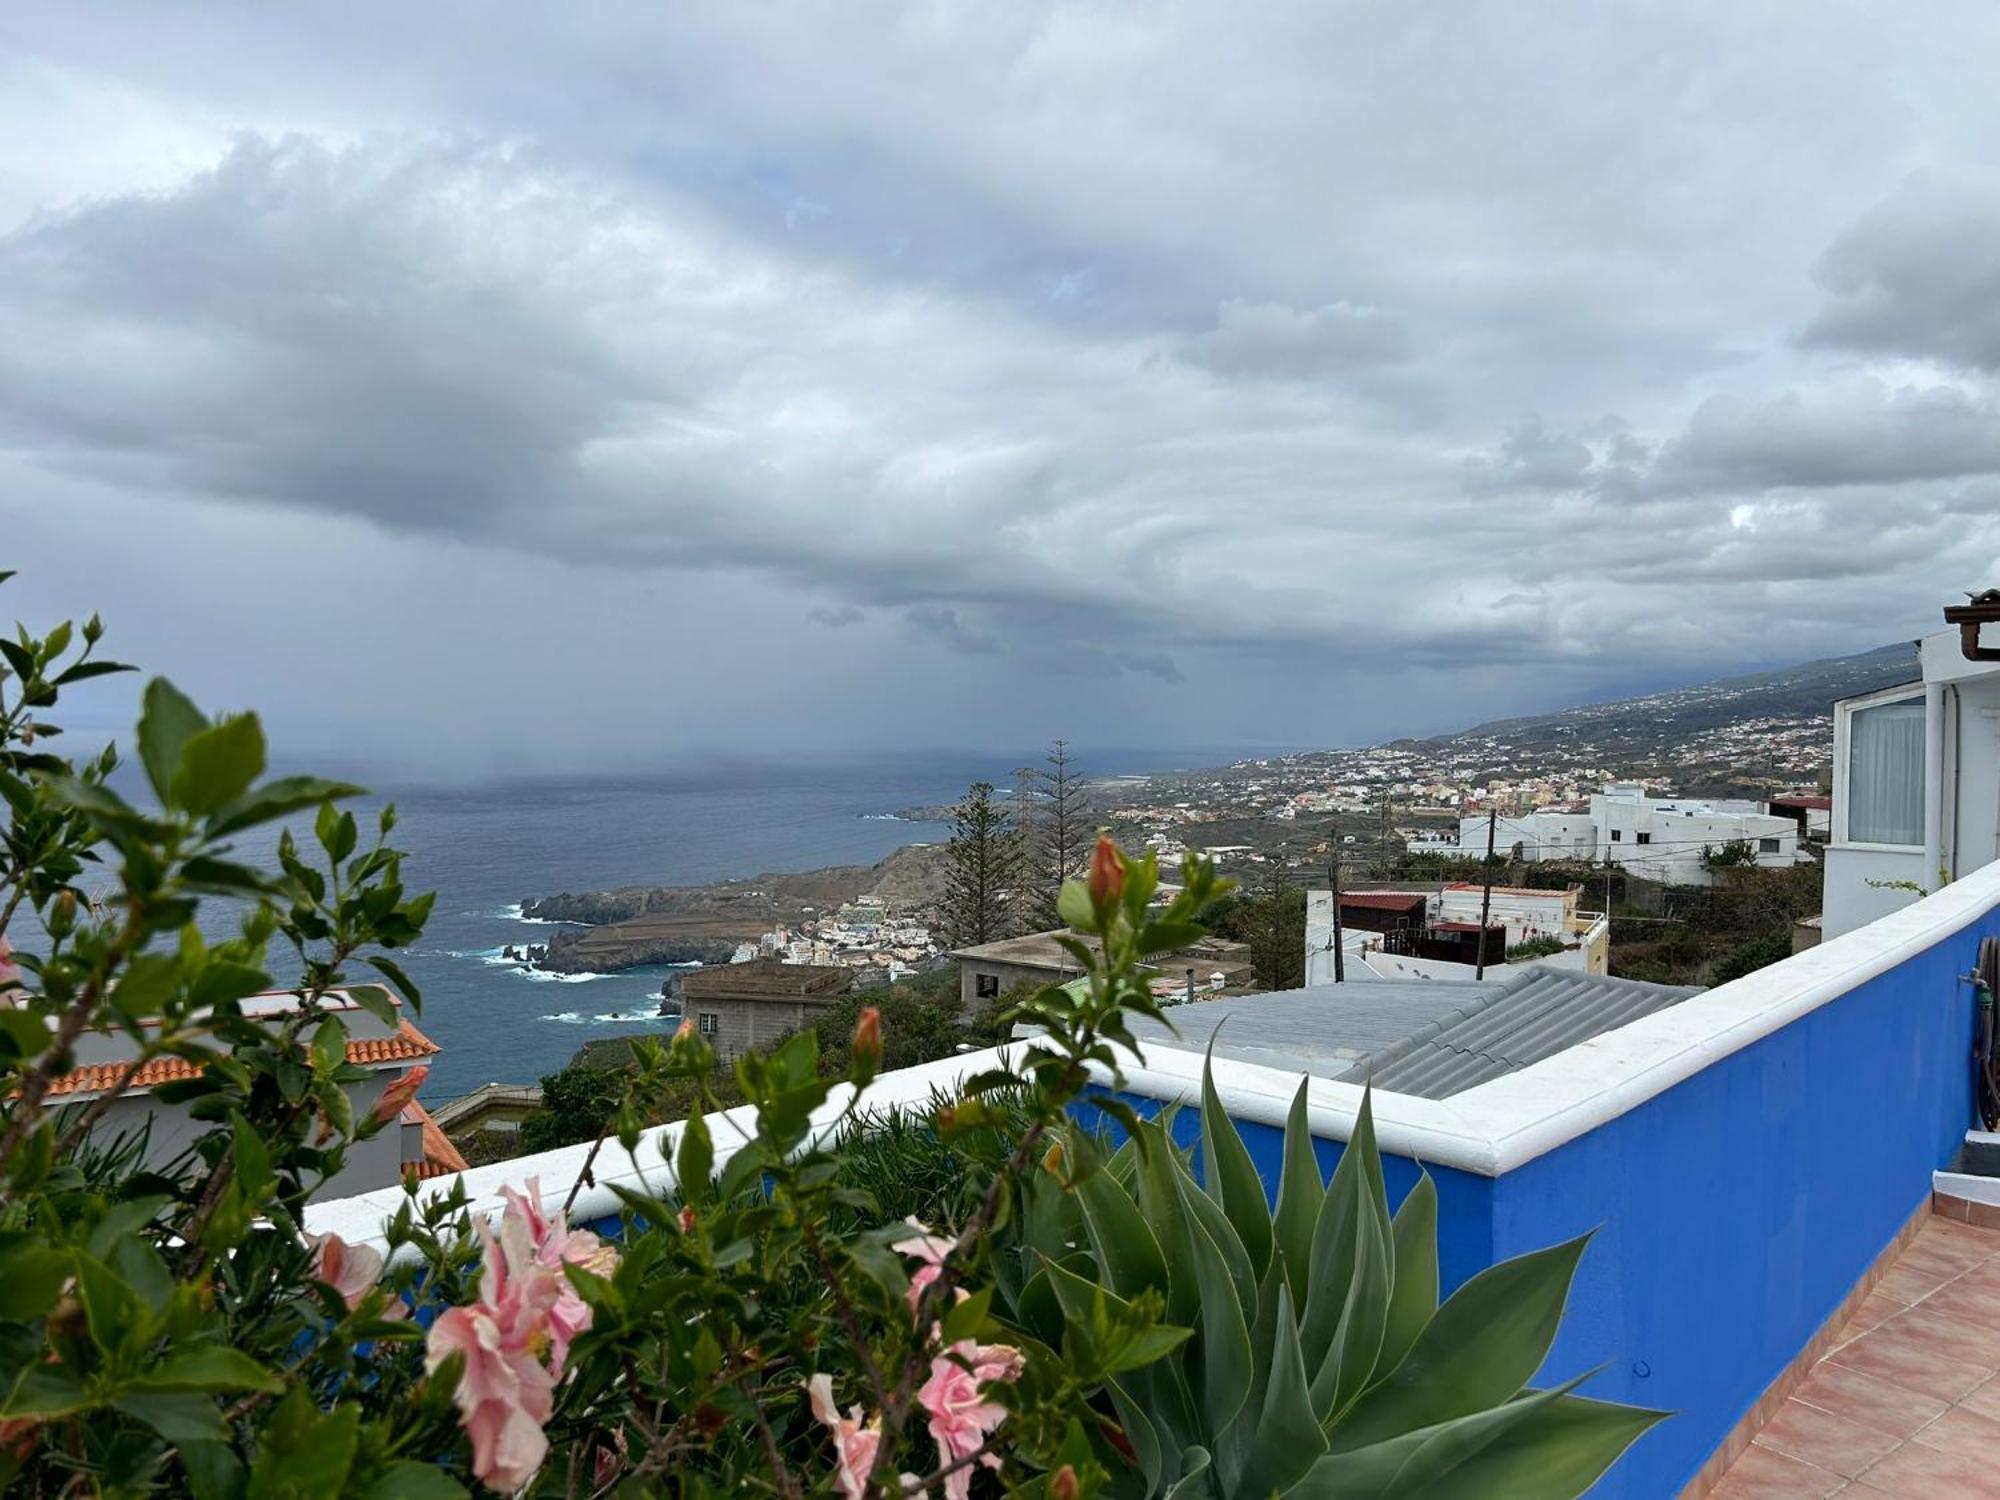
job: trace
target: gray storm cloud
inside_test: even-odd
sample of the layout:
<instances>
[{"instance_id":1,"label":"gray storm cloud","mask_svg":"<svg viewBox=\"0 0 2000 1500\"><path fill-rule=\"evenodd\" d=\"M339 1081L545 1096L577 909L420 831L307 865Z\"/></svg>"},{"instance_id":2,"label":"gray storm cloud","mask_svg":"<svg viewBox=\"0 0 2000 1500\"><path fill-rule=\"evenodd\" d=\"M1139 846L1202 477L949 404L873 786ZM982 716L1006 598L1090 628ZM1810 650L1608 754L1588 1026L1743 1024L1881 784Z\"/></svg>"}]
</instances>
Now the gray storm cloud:
<instances>
[{"instance_id":1,"label":"gray storm cloud","mask_svg":"<svg viewBox=\"0 0 2000 1500\"><path fill-rule=\"evenodd\" d=\"M1172 725L1178 700L1220 706L1245 742L1410 727L1480 710L1465 689L1538 704L1614 682L1878 644L2000 568L2000 185L1977 164L2000 109L1956 67L1997 25L1970 4L1915 37L1888 5L1840 5L1802 42L1780 6L1688 7L1669 20L1574 7L1528 36L1496 14L1277 6L1250 25L1218 5L1158 16L1079 6L684 15L614 8L586 29L525 8L474 28L448 7L404 17L392 56L367 6L166 17L155 8L25 5L0 19L0 496L65 599L103 580L145 616L201 634L183 598L146 579L69 574L49 503L128 516L172 556L186 516L235 517L198 558L218 597L251 596L291 535L352 570L394 555L399 617L448 663L479 653L486 597L537 568L535 611L571 634L630 642L629 610L726 596L745 611L696 665L651 665L657 697L789 663L842 702L855 662L918 663L1005 702ZM613 738L651 723L598 691L589 709Z\"/></svg>"}]
</instances>

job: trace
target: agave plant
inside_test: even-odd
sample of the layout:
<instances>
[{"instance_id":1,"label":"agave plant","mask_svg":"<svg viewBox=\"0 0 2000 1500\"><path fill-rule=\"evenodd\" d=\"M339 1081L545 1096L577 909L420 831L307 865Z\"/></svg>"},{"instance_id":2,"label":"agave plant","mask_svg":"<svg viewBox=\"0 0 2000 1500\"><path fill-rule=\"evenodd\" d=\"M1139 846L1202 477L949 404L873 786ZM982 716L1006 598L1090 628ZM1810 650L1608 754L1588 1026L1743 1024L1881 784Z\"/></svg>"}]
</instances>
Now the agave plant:
<instances>
[{"instance_id":1,"label":"agave plant","mask_svg":"<svg viewBox=\"0 0 2000 1500\"><path fill-rule=\"evenodd\" d=\"M1548 1390L1528 1387L1554 1338L1585 1237L1506 1261L1476 1275L1439 1305L1435 1187L1426 1173L1391 1217L1372 1122L1372 1100L1365 1097L1353 1137L1329 1183L1322 1181L1307 1124L1304 1080L1289 1113L1276 1209L1205 1072L1201 1111L1204 1181L1198 1184L1166 1121L1138 1122L1131 1138L1106 1162L1081 1132L1068 1141L1062 1181L1046 1180L1025 1202L1012 1300L1018 1319L1049 1341L1084 1338L1133 1299L1162 1299L1168 1320L1195 1334L1152 1365L1115 1377L1108 1389L1131 1479L1112 1490L1196 1500L1283 1494L1377 1500L1513 1497L1547 1500L1578 1496L1665 1413L1579 1397L1575 1380Z\"/></svg>"}]
</instances>

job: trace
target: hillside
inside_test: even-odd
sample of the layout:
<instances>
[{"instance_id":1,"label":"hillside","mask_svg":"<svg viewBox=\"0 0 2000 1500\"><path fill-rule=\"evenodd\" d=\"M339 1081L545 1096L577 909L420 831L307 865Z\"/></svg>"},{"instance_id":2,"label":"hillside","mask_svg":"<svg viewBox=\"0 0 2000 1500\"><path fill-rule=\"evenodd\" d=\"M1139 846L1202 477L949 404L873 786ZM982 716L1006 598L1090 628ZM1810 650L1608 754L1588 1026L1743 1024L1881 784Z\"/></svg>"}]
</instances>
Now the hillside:
<instances>
[{"instance_id":1,"label":"hillside","mask_svg":"<svg viewBox=\"0 0 2000 1500\"><path fill-rule=\"evenodd\" d=\"M1711 728L1754 720L1825 716L1836 698L1915 680L1919 674L1914 645L1900 643L1844 657L1821 659L1756 674L1733 677L1639 697L1573 707L1555 712L1496 720L1422 743L1437 744L1469 739L1504 739L1523 746L1581 735L1602 743L1668 742Z\"/></svg>"}]
</instances>

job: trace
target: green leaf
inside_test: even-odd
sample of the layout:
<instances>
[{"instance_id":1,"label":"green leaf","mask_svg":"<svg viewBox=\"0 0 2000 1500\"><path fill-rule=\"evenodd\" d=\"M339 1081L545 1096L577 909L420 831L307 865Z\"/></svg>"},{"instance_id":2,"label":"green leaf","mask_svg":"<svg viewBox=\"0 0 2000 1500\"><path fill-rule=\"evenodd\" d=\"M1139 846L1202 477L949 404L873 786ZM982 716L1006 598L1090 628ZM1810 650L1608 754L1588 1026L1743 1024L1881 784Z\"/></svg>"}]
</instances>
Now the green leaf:
<instances>
[{"instance_id":1,"label":"green leaf","mask_svg":"<svg viewBox=\"0 0 2000 1500\"><path fill-rule=\"evenodd\" d=\"M240 799L266 767L266 746L262 728L255 714L232 715L192 735L184 744L170 786L170 806L203 817Z\"/></svg>"},{"instance_id":2,"label":"green leaf","mask_svg":"<svg viewBox=\"0 0 2000 1500\"><path fill-rule=\"evenodd\" d=\"M272 779L212 813L206 826L208 837L215 838L278 819L325 802L361 795L364 789L351 784L304 776Z\"/></svg>"},{"instance_id":3,"label":"green leaf","mask_svg":"<svg viewBox=\"0 0 2000 1500\"><path fill-rule=\"evenodd\" d=\"M165 678L156 678L147 684L143 697L143 708L137 731L139 752L153 790L163 804L173 805L170 794L186 743L209 726L201 712Z\"/></svg>"},{"instance_id":4,"label":"green leaf","mask_svg":"<svg viewBox=\"0 0 2000 1500\"><path fill-rule=\"evenodd\" d=\"M187 861L182 868L182 879L192 888L207 894L253 897L262 894L282 893L283 888L276 880L254 867L210 856L198 856Z\"/></svg>"},{"instance_id":5,"label":"green leaf","mask_svg":"<svg viewBox=\"0 0 2000 1500\"><path fill-rule=\"evenodd\" d=\"M1555 1335L1578 1260L1588 1241L1588 1235L1489 1267L1464 1284L1432 1317L1408 1354L1386 1379L1364 1394L1332 1432L1334 1451L1350 1451L1417 1428L1435 1425L1509 1401L1522 1390L1546 1357Z\"/></svg>"},{"instance_id":6,"label":"green leaf","mask_svg":"<svg viewBox=\"0 0 2000 1500\"><path fill-rule=\"evenodd\" d=\"M1069 879L1064 881L1059 891L1057 902L1057 913L1060 919L1071 928L1087 931L1095 929L1095 914L1087 889L1081 880Z\"/></svg>"},{"instance_id":7,"label":"green leaf","mask_svg":"<svg viewBox=\"0 0 2000 1500\"><path fill-rule=\"evenodd\" d=\"M1353 1258L1347 1293L1333 1337L1313 1380L1312 1392L1315 1410L1330 1416L1339 1412L1368 1384L1376 1370L1389 1309L1393 1269L1389 1262L1391 1242L1383 1205L1369 1193L1362 1193L1353 1233Z\"/></svg>"},{"instance_id":8,"label":"green leaf","mask_svg":"<svg viewBox=\"0 0 2000 1500\"><path fill-rule=\"evenodd\" d=\"M1201 1107L1204 1181L1208 1194L1220 1203L1241 1240L1254 1277L1262 1278L1272 1249L1272 1226L1266 1190L1238 1131L1222 1105L1213 1082L1212 1070L1214 1039L1212 1035L1204 1067Z\"/></svg>"},{"instance_id":9,"label":"green leaf","mask_svg":"<svg viewBox=\"0 0 2000 1500\"><path fill-rule=\"evenodd\" d=\"M35 1418L46 1420L69 1415L91 1404L89 1394L76 1374L66 1366L36 1361L22 1370L0 1407L0 1419Z\"/></svg>"},{"instance_id":10,"label":"green leaf","mask_svg":"<svg viewBox=\"0 0 2000 1500\"><path fill-rule=\"evenodd\" d=\"M316 1027L311 1045L312 1063L316 1071L329 1076L343 1065L346 1059L347 1036L345 1028L337 1018L328 1016Z\"/></svg>"},{"instance_id":11,"label":"green leaf","mask_svg":"<svg viewBox=\"0 0 2000 1500\"><path fill-rule=\"evenodd\" d=\"M75 1254L75 1270L79 1296L93 1343L107 1356L114 1356L124 1348L141 1346L147 1338L154 1321L142 1299L107 1267L89 1255Z\"/></svg>"},{"instance_id":12,"label":"green leaf","mask_svg":"<svg viewBox=\"0 0 2000 1500\"><path fill-rule=\"evenodd\" d=\"M295 1384L273 1410L260 1435L260 1442L250 1478L249 1493L261 1500L336 1500L342 1493L354 1457L360 1413L358 1406L346 1405L322 1416L303 1384Z\"/></svg>"},{"instance_id":13,"label":"green leaf","mask_svg":"<svg viewBox=\"0 0 2000 1500\"><path fill-rule=\"evenodd\" d=\"M45 1019L31 1012L7 1007L0 1007L0 1059L26 1059L38 1056L50 1044L51 1030Z\"/></svg>"},{"instance_id":14,"label":"green leaf","mask_svg":"<svg viewBox=\"0 0 2000 1500\"><path fill-rule=\"evenodd\" d=\"M40 1317L54 1306L71 1272L71 1256L39 1242L24 1232L0 1236L0 1321L27 1322Z\"/></svg>"},{"instance_id":15,"label":"green leaf","mask_svg":"<svg viewBox=\"0 0 2000 1500\"><path fill-rule=\"evenodd\" d=\"M62 671L54 680L56 685L61 686L107 675L135 671L135 667L126 664L105 660L98 660L78 663Z\"/></svg>"},{"instance_id":16,"label":"green leaf","mask_svg":"<svg viewBox=\"0 0 2000 1500\"><path fill-rule=\"evenodd\" d=\"M1269 1382L1248 1452L1248 1462L1239 1481L1229 1487L1234 1492L1263 1496L1288 1490L1326 1452L1326 1441L1309 1395L1307 1376L1288 1286L1279 1286L1275 1338Z\"/></svg>"},{"instance_id":17,"label":"green leaf","mask_svg":"<svg viewBox=\"0 0 2000 1500\"><path fill-rule=\"evenodd\" d=\"M1637 1438L1666 1414L1570 1395L1586 1375L1552 1390L1531 1392L1517 1400L1322 1459L1292 1494L1304 1500L1482 1500L1498 1495L1517 1495L1538 1500L1570 1500L1583 1494Z\"/></svg>"},{"instance_id":18,"label":"green leaf","mask_svg":"<svg viewBox=\"0 0 2000 1500\"><path fill-rule=\"evenodd\" d=\"M211 1392L260 1391L273 1395L282 1389L282 1382L247 1355L232 1347L207 1344L170 1354L144 1376L130 1383L132 1389Z\"/></svg>"},{"instance_id":19,"label":"green leaf","mask_svg":"<svg viewBox=\"0 0 2000 1500\"><path fill-rule=\"evenodd\" d=\"M1357 1227L1370 1221L1369 1210L1380 1171L1372 1121L1372 1091L1365 1091L1356 1124L1328 1186L1314 1230L1309 1292L1302 1328L1302 1343L1315 1354L1332 1347L1348 1302L1348 1295L1357 1259ZM1386 1241L1382 1247L1384 1260L1391 1251ZM1386 1202L1379 1209L1386 1220Z\"/></svg>"},{"instance_id":20,"label":"green leaf","mask_svg":"<svg viewBox=\"0 0 2000 1500\"><path fill-rule=\"evenodd\" d=\"M377 1480L363 1493L366 1500L467 1500L470 1492L439 1465L409 1460L398 1460L388 1465Z\"/></svg>"},{"instance_id":21,"label":"green leaf","mask_svg":"<svg viewBox=\"0 0 2000 1500\"><path fill-rule=\"evenodd\" d=\"M1307 1105L1308 1079L1302 1076L1288 1115L1285 1131L1280 1189L1273 1221L1274 1240L1283 1256L1294 1302L1303 1307L1308 1294L1313 1232L1326 1190L1321 1176L1308 1122Z\"/></svg>"},{"instance_id":22,"label":"green leaf","mask_svg":"<svg viewBox=\"0 0 2000 1500\"><path fill-rule=\"evenodd\" d=\"M225 1435L214 1401L200 1394L133 1388L114 1401L115 1409L147 1426L170 1443L179 1444L222 1440Z\"/></svg>"},{"instance_id":23,"label":"green leaf","mask_svg":"<svg viewBox=\"0 0 2000 1500\"><path fill-rule=\"evenodd\" d=\"M1426 1171L1404 1199L1393 1220L1394 1280L1377 1370L1393 1371L1408 1353L1439 1306L1439 1274L1436 1242L1437 1202L1435 1183Z\"/></svg>"},{"instance_id":24,"label":"green leaf","mask_svg":"<svg viewBox=\"0 0 2000 1500\"><path fill-rule=\"evenodd\" d=\"M364 960L390 980L415 1012L420 1014L422 1009L421 991L398 964L384 957L372 956ZM384 1019L393 1023L393 1013Z\"/></svg>"},{"instance_id":25,"label":"green leaf","mask_svg":"<svg viewBox=\"0 0 2000 1500\"><path fill-rule=\"evenodd\" d=\"M260 1201L276 1186L268 1148L253 1126L239 1113L232 1119L232 1132L237 1175L244 1187L247 1196L253 1201Z\"/></svg>"},{"instance_id":26,"label":"green leaf","mask_svg":"<svg viewBox=\"0 0 2000 1500\"><path fill-rule=\"evenodd\" d=\"M1206 1500L1210 1493L1208 1477L1212 1458L1208 1450L1199 1446L1191 1446L1183 1451L1181 1458L1181 1477L1164 1491L1162 1500Z\"/></svg>"},{"instance_id":27,"label":"green leaf","mask_svg":"<svg viewBox=\"0 0 2000 1500\"><path fill-rule=\"evenodd\" d=\"M321 805L315 820L315 834L331 863L337 864L347 859L358 843L358 830L352 813L339 811L329 800Z\"/></svg>"},{"instance_id":28,"label":"green leaf","mask_svg":"<svg viewBox=\"0 0 2000 1500\"><path fill-rule=\"evenodd\" d=\"M247 1473L234 1451L224 1442L185 1442L180 1445L180 1458L195 1500L243 1500Z\"/></svg>"},{"instance_id":29,"label":"green leaf","mask_svg":"<svg viewBox=\"0 0 2000 1500\"><path fill-rule=\"evenodd\" d=\"M680 1133L676 1163L676 1181L682 1201L698 1205L705 1201L708 1196L714 1156L712 1139L698 1101Z\"/></svg>"},{"instance_id":30,"label":"green leaf","mask_svg":"<svg viewBox=\"0 0 2000 1500\"><path fill-rule=\"evenodd\" d=\"M1197 1221L1190 1224L1190 1244L1201 1301L1200 1332L1201 1336L1200 1403L1210 1431L1222 1432L1245 1404L1252 1381L1250 1334L1240 1299L1220 1251L1206 1227ZM1202 1196L1190 1188L1183 1190L1186 1199Z\"/></svg>"},{"instance_id":31,"label":"green leaf","mask_svg":"<svg viewBox=\"0 0 2000 1500\"><path fill-rule=\"evenodd\" d=\"M1164 1297L1168 1290L1167 1266L1159 1245L1136 1203L1108 1170L1091 1173L1076 1189L1100 1271L1110 1288L1128 1301L1148 1287L1158 1289Z\"/></svg>"}]
</instances>

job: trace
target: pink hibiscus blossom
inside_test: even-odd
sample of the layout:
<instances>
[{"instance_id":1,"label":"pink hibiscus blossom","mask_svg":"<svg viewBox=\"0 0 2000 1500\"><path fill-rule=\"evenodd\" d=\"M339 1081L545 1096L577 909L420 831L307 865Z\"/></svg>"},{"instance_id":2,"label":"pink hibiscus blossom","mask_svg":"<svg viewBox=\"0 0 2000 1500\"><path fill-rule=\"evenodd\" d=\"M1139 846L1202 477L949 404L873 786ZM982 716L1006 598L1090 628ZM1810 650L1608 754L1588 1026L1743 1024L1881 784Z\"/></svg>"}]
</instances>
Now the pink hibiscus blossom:
<instances>
[{"instance_id":1,"label":"pink hibiscus blossom","mask_svg":"<svg viewBox=\"0 0 2000 1500\"><path fill-rule=\"evenodd\" d=\"M957 1462L977 1451L1007 1414L1006 1408L982 1394L982 1386L1018 1379L1024 1357L1009 1345L981 1345L971 1340L962 1340L933 1358L930 1376L916 1396L927 1417L928 1429L946 1466ZM947 1500L968 1500L973 1470L969 1465L948 1475L943 1483ZM978 1461L991 1469L1001 1467L997 1456L988 1452Z\"/></svg>"},{"instance_id":2,"label":"pink hibiscus blossom","mask_svg":"<svg viewBox=\"0 0 2000 1500\"><path fill-rule=\"evenodd\" d=\"M861 1406L853 1406L850 1416L842 1418L833 1400L831 1375L821 1373L813 1375L808 1383L812 1413L832 1431L837 1456L835 1489L849 1500L862 1500L868 1492L868 1480L875 1463L881 1439L880 1417L863 1422Z\"/></svg>"},{"instance_id":3,"label":"pink hibiscus blossom","mask_svg":"<svg viewBox=\"0 0 2000 1500\"><path fill-rule=\"evenodd\" d=\"M333 1286L352 1311L379 1282L385 1264L383 1255L371 1246L349 1244L335 1233L307 1236L313 1251L313 1276ZM407 1309L400 1300L391 1300L381 1315L385 1319L397 1319L406 1315Z\"/></svg>"},{"instance_id":4,"label":"pink hibiscus blossom","mask_svg":"<svg viewBox=\"0 0 2000 1500\"><path fill-rule=\"evenodd\" d=\"M951 1238L934 1234L912 1215L904 1221L917 1232L916 1236L891 1244L892 1251L922 1262L910 1277L909 1302L913 1315L925 1291L941 1275L944 1262L957 1243ZM967 1293L958 1288L958 1298L963 1301Z\"/></svg>"},{"instance_id":5,"label":"pink hibiscus blossom","mask_svg":"<svg viewBox=\"0 0 2000 1500\"><path fill-rule=\"evenodd\" d=\"M561 1213L551 1217L541 1211L538 1183L530 1180L525 1194L508 1190L498 1236L482 1223L484 1269L476 1302L447 1310L434 1322L427 1340L426 1365L433 1371L453 1354L463 1354L466 1364L454 1397L474 1449L473 1472L486 1487L511 1495L526 1486L546 1457L548 1444L543 1430L552 1410L553 1391L573 1339L590 1326L591 1309L576 1293L562 1266L576 1263L604 1275L615 1263L617 1254L588 1231L570 1229Z\"/></svg>"}]
</instances>

